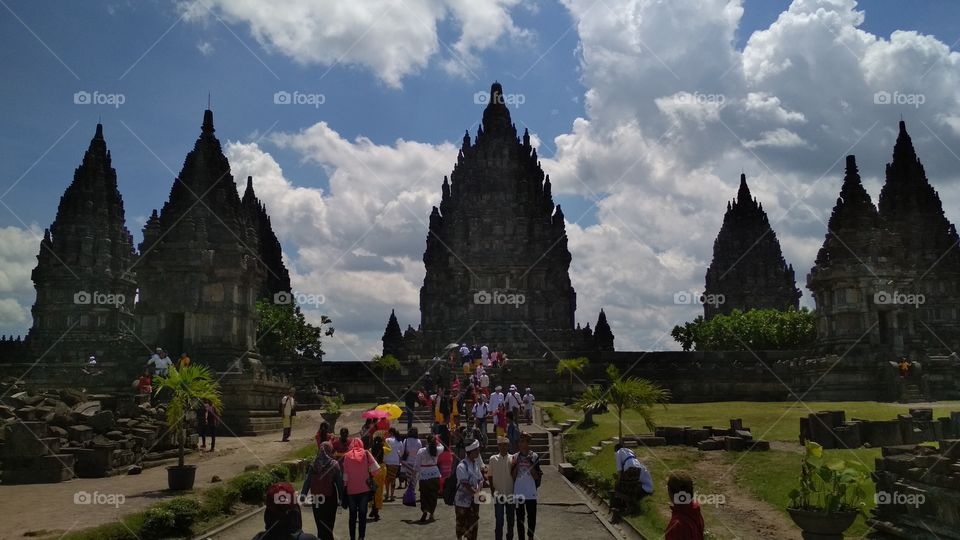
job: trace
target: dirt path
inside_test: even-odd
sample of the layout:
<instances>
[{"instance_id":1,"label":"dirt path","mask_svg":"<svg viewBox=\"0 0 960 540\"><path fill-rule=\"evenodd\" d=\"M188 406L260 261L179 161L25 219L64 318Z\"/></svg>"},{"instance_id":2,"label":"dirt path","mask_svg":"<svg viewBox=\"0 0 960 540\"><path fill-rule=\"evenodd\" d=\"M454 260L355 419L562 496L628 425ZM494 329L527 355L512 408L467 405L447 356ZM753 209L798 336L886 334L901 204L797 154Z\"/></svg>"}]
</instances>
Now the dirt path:
<instances>
[{"instance_id":1,"label":"dirt path","mask_svg":"<svg viewBox=\"0 0 960 540\"><path fill-rule=\"evenodd\" d=\"M74 531L114 521L127 514L134 513L171 496L167 491L166 471L164 467L155 467L135 476L122 475L108 478L78 479L56 484L12 485L0 485L0 514L3 518L3 526L0 532L1 539L20 539L26 536L60 536L69 531ZM216 453L189 456L187 461L198 465L195 489L202 490L217 484L209 482L214 475L226 480L240 473L249 465L263 465L281 461L291 452L311 442L321 419L318 411L309 411L298 414L289 444L280 442L280 432L253 437L218 437ZM338 423L354 429L359 426L359 411L346 412ZM82 493L98 496L102 504L80 504L74 500ZM107 504L119 500L122 494L122 504Z\"/></svg>"},{"instance_id":2,"label":"dirt path","mask_svg":"<svg viewBox=\"0 0 960 540\"><path fill-rule=\"evenodd\" d=\"M736 484L729 464L723 458L722 452L704 452L701 460L696 463L694 475L698 478L709 479L711 494L700 494L707 498L702 502L705 512L712 516L714 525L711 532L719 538L770 539L800 540L801 536L799 531L789 518L766 503L751 496L747 491ZM716 500L723 496L723 504L714 509L706 503ZM720 526L715 525L719 520Z\"/></svg>"}]
</instances>

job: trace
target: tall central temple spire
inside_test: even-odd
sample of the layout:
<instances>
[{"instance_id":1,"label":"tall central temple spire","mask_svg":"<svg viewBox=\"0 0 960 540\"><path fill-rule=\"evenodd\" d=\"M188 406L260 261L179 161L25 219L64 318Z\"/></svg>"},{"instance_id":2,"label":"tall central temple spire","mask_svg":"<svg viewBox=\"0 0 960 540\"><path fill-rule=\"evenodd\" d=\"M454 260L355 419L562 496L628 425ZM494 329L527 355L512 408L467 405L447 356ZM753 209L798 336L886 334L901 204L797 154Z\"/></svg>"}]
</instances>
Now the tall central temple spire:
<instances>
[{"instance_id":1,"label":"tall central temple spire","mask_svg":"<svg viewBox=\"0 0 960 540\"><path fill-rule=\"evenodd\" d=\"M583 333L575 330L576 295L569 277L570 256L562 211L553 201L550 182L542 170L528 132L520 138L511 120L501 84L494 82L474 143L467 133L450 177L443 179L441 205L432 209L424 256L426 273L421 291L421 346L424 354L435 355L452 341L481 342L510 351L510 355L541 355L548 351L584 350Z\"/></svg>"}]
</instances>

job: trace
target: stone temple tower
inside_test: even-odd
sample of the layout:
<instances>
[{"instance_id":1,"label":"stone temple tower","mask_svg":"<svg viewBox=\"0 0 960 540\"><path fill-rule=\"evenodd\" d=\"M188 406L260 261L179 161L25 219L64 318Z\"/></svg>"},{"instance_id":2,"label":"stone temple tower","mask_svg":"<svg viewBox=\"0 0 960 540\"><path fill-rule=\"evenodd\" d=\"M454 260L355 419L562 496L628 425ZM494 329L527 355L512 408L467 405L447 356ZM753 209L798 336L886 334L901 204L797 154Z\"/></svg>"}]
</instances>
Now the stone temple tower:
<instances>
[{"instance_id":1,"label":"stone temple tower","mask_svg":"<svg viewBox=\"0 0 960 540\"><path fill-rule=\"evenodd\" d=\"M155 210L144 228L144 240L140 247L141 257L137 265L140 294L137 310L142 339L150 345L162 346L174 356L186 351L192 358L222 369L255 350L257 321L255 303L264 287L266 269L260 258L258 225L244 209L228 161L214 132L213 113L206 109L200 134L192 151L187 154L180 174L174 181L169 198L158 215Z\"/></svg>"},{"instance_id":2,"label":"stone temple tower","mask_svg":"<svg viewBox=\"0 0 960 540\"><path fill-rule=\"evenodd\" d=\"M570 254L568 250L563 212L553 201L550 180L544 175L526 129L520 138L505 104L501 84L494 83L475 140L466 133L452 174L443 180L441 204L431 211L424 261L427 271L421 291L421 347L424 355L434 355L450 342L484 343L507 351L512 357L540 356L551 351L567 351L591 348L575 330L576 295L569 276Z\"/></svg>"},{"instance_id":3,"label":"stone temple tower","mask_svg":"<svg viewBox=\"0 0 960 540\"><path fill-rule=\"evenodd\" d=\"M133 266L135 255L132 238L125 224L123 200L117 186L117 176L104 138L102 125L98 124L94 135L80 165L75 171L73 180L61 197L54 223L45 232L32 276L37 292L36 302L32 308L33 324L26 339L33 359L77 361L93 355L113 361L120 360L118 353L134 345L135 324L133 314L136 291Z\"/></svg>"},{"instance_id":4,"label":"stone temple tower","mask_svg":"<svg viewBox=\"0 0 960 540\"><path fill-rule=\"evenodd\" d=\"M280 293L290 293L292 289L289 273L284 263L281 245L272 227L271 221L265 206L254 193L253 177L248 177L245 191L241 201L249 221L255 224L258 240L259 255L258 260L264 266L265 276L258 294L259 299L272 299Z\"/></svg>"},{"instance_id":5,"label":"stone temple tower","mask_svg":"<svg viewBox=\"0 0 960 540\"><path fill-rule=\"evenodd\" d=\"M785 262L776 234L771 228L766 214L762 207L751 195L745 176L741 173L740 184L736 200L728 204L721 229L714 243L713 258L706 274L704 296L704 318L709 319L718 314L728 314L735 309L746 311L753 309L797 309L801 292L796 288L794 269Z\"/></svg>"}]
</instances>

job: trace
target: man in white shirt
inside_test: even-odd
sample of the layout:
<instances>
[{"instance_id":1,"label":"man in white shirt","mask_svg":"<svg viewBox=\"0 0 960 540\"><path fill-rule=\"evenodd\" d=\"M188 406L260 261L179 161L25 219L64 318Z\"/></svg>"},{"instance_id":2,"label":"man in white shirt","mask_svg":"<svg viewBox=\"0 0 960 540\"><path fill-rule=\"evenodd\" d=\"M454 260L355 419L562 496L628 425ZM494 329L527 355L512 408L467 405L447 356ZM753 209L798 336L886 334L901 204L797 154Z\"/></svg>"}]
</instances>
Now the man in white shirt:
<instances>
[{"instance_id":1,"label":"man in white shirt","mask_svg":"<svg viewBox=\"0 0 960 540\"><path fill-rule=\"evenodd\" d=\"M502 386L496 386L495 391L490 395L489 402L489 409L491 413L495 413L504 400L504 396L502 392Z\"/></svg>"},{"instance_id":2,"label":"man in white shirt","mask_svg":"<svg viewBox=\"0 0 960 540\"><path fill-rule=\"evenodd\" d=\"M621 514L627 509L627 505L632 501L636 501L653 493L653 484L652 477L649 471L639 460L633 451L618 443L615 447L616 470L618 474L613 493L611 495L611 509L613 513L613 520L618 521Z\"/></svg>"},{"instance_id":3,"label":"man in white shirt","mask_svg":"<svg viewBox=\"0 0 960 540\"><path fill-rule=\"evenodd\" d=\"M534 404L535 398L532 393L530 388L526 388L526 391L522 398L524 406L525 413L528 424L531 424L534 416Z\"/></svg>"},{"instance_id":4,"label":"man in white shirt","mask_svg":"<svg viewBox=\"0 0 960 540\"><path fill-rule=\"evenodd\" d=\"M480 347L482 364L485 367L490 367L489 348L485 344Z\"/></svg>"},{"instance_id":5,"label":"man in white shirt","mask_svg":"<svg viewBox=\"0 0 960 540\"><path fill-rule=\"evenodd\" d=\"M157 348L155 353L147 363L152 367L154 374L164 376L166 376L169 366L173 365L172 360L168 357L166 352L161 348Z\"/></svg>"},{"instance_id":6,"label":"man in white shirt","mask_svg":"<svg viewBox=\"0 0 960 540\"><path fill-rule=\"evenodd\" d=\"M484 371L480 376L480 387L482 394L486 397L490 397L490 379L489 375Z\"/></svg>"},{"instance_id":7,"label":"man in white shirt","mask_svg":"<svg viewBox=\"0 0 960 540\"><path fill-rule=\"evenodd\" d=\"M515 385L511 385L508 393L505 398L507 411L514 413L514 418L519 420L520 416L519 414L522 403L522 399Z\"/></svg>"},{"instance_id":8,"label":"man in white shirt","mask_svg":"<svg viewBox=\"0 0 960 540\"><path fill-rule=\"evenodd\" d=\"M519 540L525 539L524 530L526 521L527 539L532 540L537 538L535 533L537 513L538 485L542 476L539 456L529 448L532 437L529 433L523 432L520 437L519 452L513 456L512 473L514 480L514 493L516 500L516 525Z\"/></svg>"},{"instance_id":9,"label":"man in white shirt","mask_svg":"<svg viewBox=\"0 0 960 540\"><path fill-rule=\"evenodd\" d=\"M294 397L294 389L292 386L281 400L281 407L283 434L282 442L289 442L289 438L291 434L292 426L292 419L296 414L296 403Z\"/></svg>"},{"instance_id":10,"label":"man in white shirt","mask_svg":"<svg viewBox=\"0 0 960 540\"><path fill-rule=\"evenodd\" d=\"M473 406L472 411L476 427L478 428L481 434L483 444L486 445L487 435L487 418L490 412L489 407L485 400L485 398L481 393L478 397L477 401Z\"/></svg>"},{"instance_id":11,"label":"man in white shirt","mask_svg":"<svg viewBox=\"0 0 960 540\"><path fill-rule=\"evenodd\" d=\"M513 457L508 452L509 440L505 437L497 437L498 453L489 458L487 479L490 485L493 498L495 514L495 540L503 540L503 527L505 518L507 529L507 540L513 540L515 511L516 503L514 496L514 480L512 474Z\"/></svg>"},{"instance_id":12,"label":"man in white shirt","mask_svg":"<svg viewBox=\"0 0 960 540\"><path fill-rule=\"evenodd\" d=\"M476 540L478 535L479 515L479 503L477 495L480 491L483 480L483 475L481 471L480 448L480 442L475 440L466 447L467 456L457 466L455 475L458 483L458 489L455 497L456 539Z\"/></svg>"}]
</instances>

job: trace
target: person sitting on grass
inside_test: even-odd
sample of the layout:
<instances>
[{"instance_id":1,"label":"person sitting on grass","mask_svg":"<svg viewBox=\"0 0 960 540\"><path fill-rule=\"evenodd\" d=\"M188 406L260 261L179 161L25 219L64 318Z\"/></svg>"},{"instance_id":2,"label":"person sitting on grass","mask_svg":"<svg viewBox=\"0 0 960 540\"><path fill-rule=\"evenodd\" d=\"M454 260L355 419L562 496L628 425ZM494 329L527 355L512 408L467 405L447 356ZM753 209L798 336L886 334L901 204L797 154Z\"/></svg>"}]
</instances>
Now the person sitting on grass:
<instances>
[{"instance_id":1,"label":"person sitting on grass","mask_svg":"<svg viewBox=\"0 0 960 540\"><path fill-rule=\"evenodd\" d=\"M640 499L652 494L654 489L651 475L648 468L642 464L631 449L625 447L619 442L615 447L615 454L617 478L611 498L611 507L614 522L619 521L621 515L628 512L631 505L635 506Z\"/></svg>"},{"instance_id":2,"label":"person sitting on grass","mask_svg":"<svg viewBox=\"0 0 960 540\"><path fill-rule=\"evenodd\" d=\"M253 540L318 540L316 535L303 532L302 527L302 517L298 498L292 485L286 482L280 482L272 485L268 488L266 495L264 516L265 530L257 534Z\"/></svg>"},{"instance_id":3,"label":"person sitting on grass","mask_svg":"<svg viewBox=\"0 0 960 540\"><path fill-rule=\"evenodd\" d=\"M668 493L672 502L671 509L672 515L665 532L665 540L704 540L704 522L698 501L694 497L693 479L685 473L678 472L669 474L667 485Z\"/></svg>"}]
</instances>

